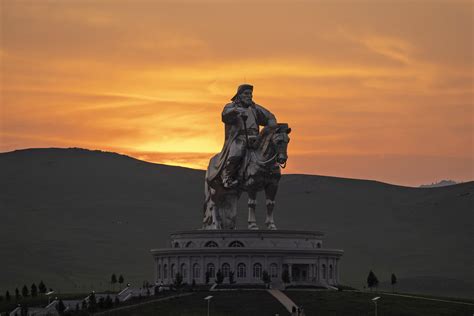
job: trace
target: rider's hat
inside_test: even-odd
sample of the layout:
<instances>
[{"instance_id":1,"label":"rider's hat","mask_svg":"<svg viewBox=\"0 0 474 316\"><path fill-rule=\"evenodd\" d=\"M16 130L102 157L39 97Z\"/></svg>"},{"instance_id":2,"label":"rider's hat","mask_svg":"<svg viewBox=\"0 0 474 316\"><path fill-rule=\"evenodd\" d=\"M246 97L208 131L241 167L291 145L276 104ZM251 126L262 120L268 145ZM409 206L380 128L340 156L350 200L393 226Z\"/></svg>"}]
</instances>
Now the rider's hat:
<instances>
[{"instance_id":1,"label":"rider's hat","mask_svg":"<svg viewBox=\"0 0 474 316\"><path fill-rule=\"evenodd\" d=\"M238 96L239 95L245 90L249 89L253 91L253 86L249 84L241 84L238 88L236 93L232 98L231 100L234 101Z\"/></svg>"}]
</instances>

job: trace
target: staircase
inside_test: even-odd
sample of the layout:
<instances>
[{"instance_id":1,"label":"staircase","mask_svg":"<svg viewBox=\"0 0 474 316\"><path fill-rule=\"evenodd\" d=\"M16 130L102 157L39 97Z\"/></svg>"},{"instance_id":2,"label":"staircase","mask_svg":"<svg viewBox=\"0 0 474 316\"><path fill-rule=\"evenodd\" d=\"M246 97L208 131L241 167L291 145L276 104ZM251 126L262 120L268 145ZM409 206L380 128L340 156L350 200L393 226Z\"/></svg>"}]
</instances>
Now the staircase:
<instances>
[{"instance_id":1,"label":"staircase","mask_svg":"<svg viewBox=\"0 0 474 316\"><path fill-rule=\"evenodd\" d=\"M297 306L292 300L281 291L276 289L271 289L266 291L268 292L280 302L288 311L290 313L292 312L292 308Z\"/></svg>"}]
</instances>

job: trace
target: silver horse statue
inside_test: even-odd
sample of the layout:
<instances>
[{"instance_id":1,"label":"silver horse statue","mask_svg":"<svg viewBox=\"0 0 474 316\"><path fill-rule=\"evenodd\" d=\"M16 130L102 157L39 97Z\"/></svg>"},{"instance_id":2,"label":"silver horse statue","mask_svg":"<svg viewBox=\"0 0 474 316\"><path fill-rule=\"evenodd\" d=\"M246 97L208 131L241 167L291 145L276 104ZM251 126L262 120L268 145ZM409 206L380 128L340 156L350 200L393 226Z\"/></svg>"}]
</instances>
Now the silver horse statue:
<instances>
[{"instance_id":1,"label":"silver horse statue","mask_svg":"<svg viewBox=\"0 0 474 316\"><path fill-rule=\"evenodd\" d=\"M212 181L208 180L209 171L219 158L217 154L211 158L206 174L205 187L205 201L204 206L203 229L236 229L237 203L243 190L248 193L248 229L258 229L255 214L257 192L265 190L267 212L265 223L267 229L273 230L277 229L273 217L273 211L281 173L281 168L285 168L288 157L287 150L291 128L285 123L280 123L276 126L263 128L254 144L248 148L238 173L239 186L235 189L224 188L220 177L215 177Z\"/></svg>"}]
</instances>

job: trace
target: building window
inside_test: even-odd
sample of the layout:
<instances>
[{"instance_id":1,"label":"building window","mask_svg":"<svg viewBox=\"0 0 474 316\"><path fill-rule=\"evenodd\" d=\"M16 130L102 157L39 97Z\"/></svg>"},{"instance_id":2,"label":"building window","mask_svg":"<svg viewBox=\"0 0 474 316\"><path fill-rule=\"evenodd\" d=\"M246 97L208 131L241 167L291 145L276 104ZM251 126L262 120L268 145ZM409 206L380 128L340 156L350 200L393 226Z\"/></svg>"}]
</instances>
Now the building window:
<instances>
[{"instance_id":1,"label":"building window","mask_svg":"<svg viewBox=\"0 0 474 316\"><path fill-rule=\"evenodd\" d=\"M333 279L333 267L331 264L329 267L329 278L332 279Z\"/></svg>"},{"instance_id":2,"label":"building window","mask_svg":"<svg viewBox=\"0 0 474 316\"><path fill-rule=\"evenodd\" d=\"M179 248L180 246L178 242L175 242L174 244L174 248Z\"/></svg>"},{"instance_id":3,"label":"building window","mask_svg":"<svg viewBox=\"0 0 474 316\"><path fill-rule=\"evenodd\" d=\"M195 263L193 266L193 277L194 279L199 278L200 278L200 267L198 263Z\"/></svg>"},{"instance_id":4,"label":"building window","mask_svg":"<svg viewBox=\"0 0 474 316\"><path fill-rule=\"evenodd\" d=\"M317 244L317 248L321 248L321 243L318 242Z\"/></svg>"},{"instance_id":5,"label":"building window","mask_svg":"<svg viewBox=\"0 0 474 316\"><path fill-rule=\"evenodd\" d=\"M213 263L209 263L207 266L207 271L209 275L210 278L214 278L215 276L215 267Z\"/></svg>"},{"instance_id":6,"label":"building window","mask_svg":"<svg viewBox=\"0 0 474 316\"><path fill-rule=\"evenodd\" d=\"M195 243L192 241L190 241L186 243L186 248L195 248Z\"/></svg>"},{"instance_id":7,"label":"building window","mask_svg":"<svg viewBox=\"0 0 474 316\"><path fill-rule=\"evenodd\" d=\"M163 278L166 279L168 278L168 268L167 264L164 264L163 269Z\"/></svg>"},{"instance_id":8,"label":"building window","mask_svg":"<svg viewBox=\"0 0 474 316\"><path fill-rule=\"evenodd\" d=\"M255 263L253 266L253 277L257 279L261 279L262 277L262 265L259 263Z\"/></svg>"},{"instance_id":9,"label":"building window","mask_svg":"<svg viewBox=\"0 0 474 316\"><path fill-rule=\"evenodd\" d=\"M185 263L181 264L181 267L180 272L183 278L183 280L186 280L187 278L187 268Z\"/></svg>"},{"instance_id":10,"label":"building window","mask_svg":"<svg viewBox=\"0 0 474 316\"><path fill-rule=\"evenodd\" d=\"M230 265L228 263L224 263L222 266L222 271L223 275L225 278L229 277L230 269Z\"/></svg>"},{"instance_id":11,"label":"building window","mask_svg":"<svg viewBox=\"0 0 474 316\"><path fill-rule=\"evenodd\" d=\"M171 276L170 274L171 279L173 279L174 280L176 276L176 268L175 264L172 264L171 267Z\"/></svg>"},{"instance_id":12,"label":"building window","mask_svg":"<svg viewBox=\"0 0 474 316\"><path fill-rule=\"evenodd\" d=\"M157 278L160 279L161 279L161 266L162 265L158 264L157 269Z\"/></svg>"},{"instance_id":13,"label":"building window","mask_svg":"<svg viewBox=\"0 0 474 316\"><path fill-rule=\"evenodd\" d=\"M218 244L216 242L212 241L208 241L205 245L205 247L218 247Z\"/></svg>"},{"instance_id":14,"label":"building window","mask_svg":"<svg viewBox=\"0 0 474 316\"><path fill-rule=\"evenodd\" d=\"M238 241L234 241L230 243L229 246L230 247L244 247L244 244L242 242Z\"/></svg>"},{"instance_id":15,"label":"building window","mask_svg":"<svg viewBox=\"0 0 474 316\"><path fill-rule=\"evenodd\" d=\"M246 278L246 265L243 263L239 263L237 267L237 277L240 278Z\"/></svg>"},{"instance_id":16,"label":"building window","mask_svg":"<svg viewBox=\"0 0 474 316\"><path fill-rule=\"evenodd\" d=\"M272 263L270 266L270 276L273 278L277 278L278 276L278 265L276 263Z\"/></svg>"},{"instance_id":17,"label":"building window","mask_svg":"<svg viewBox=\"0 0 474 316\"><path fill-rule=\"evenodd\" d=\"M326 279L327 277L327 273L326 266L324 263L322 266L323 279Z\"/></svg>"}]
</instances>

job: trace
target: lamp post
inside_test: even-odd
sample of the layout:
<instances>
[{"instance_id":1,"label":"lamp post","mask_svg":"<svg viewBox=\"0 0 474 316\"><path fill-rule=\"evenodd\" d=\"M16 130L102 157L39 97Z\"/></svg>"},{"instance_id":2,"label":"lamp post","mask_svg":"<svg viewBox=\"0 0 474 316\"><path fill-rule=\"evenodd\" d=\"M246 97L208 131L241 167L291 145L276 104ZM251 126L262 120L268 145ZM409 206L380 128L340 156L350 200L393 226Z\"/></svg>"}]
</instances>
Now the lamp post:
<instances>
[{"instance_id":1,"label":"lamp post","mask_svg":"<svg viewBox=\"0 0 474 316\"><path fill-rule=\"evenodd\" d=\"M50 303L50 299L51 295L55 293L54 291L50 291L44 294L48 297L48 306Z\"/></svg>"},{"instance_id":2,"label":"lamp post","mask_svg":"<svg viewBox=\"0 0 474 316\"><path fill-rule=\"evenodd\" d=\"M377 316L377 300L381 298L382 297L376 297L371 300L374 302L375 306L375 316Z\"/></svg>"},{"instance_id":3,"label":"lamp post","mask_svg":"<svg viewBox=\"0 0 474 316\"><path fill-rule=\"evenodd\" d=\"M210 314L210 300L214 297L212 296L208 296L203 299L207 301L207 316L211 315Z\"/></svg>"}]
</instances>

